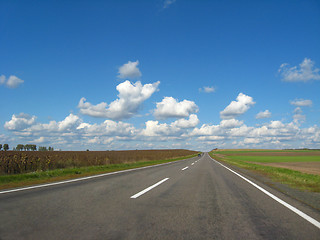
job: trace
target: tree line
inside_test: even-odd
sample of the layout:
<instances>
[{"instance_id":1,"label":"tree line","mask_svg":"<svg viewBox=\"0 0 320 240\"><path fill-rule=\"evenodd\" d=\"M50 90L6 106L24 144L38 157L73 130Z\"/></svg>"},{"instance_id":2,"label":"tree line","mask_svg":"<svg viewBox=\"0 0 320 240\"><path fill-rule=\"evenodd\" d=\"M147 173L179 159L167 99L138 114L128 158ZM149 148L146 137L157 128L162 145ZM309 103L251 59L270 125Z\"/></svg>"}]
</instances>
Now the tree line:
<instances>
[{"instance_id":1,"label":"tree line","mask_svg":"<svg viewBox=\"0 0 320 240\"><path fill-rule=\"evenodd\" d=\"M9 145L7 144L2 144L4 145L0 144L0 150L2 150L2 147L4 151L7 151L9 149Z\"/></svg>"},{"instance_id":2,"label":"tree line","mask_svg":"<svg viewBox=\"0 0 320 240\"><path fill-rule=\"evenodd\" d=\"M18 144L17 146L13 148L13 151L37 151L37 146L33 144L28 144L22 145L24 144ZM39 146L38 149L38 151L54 151L54 148L50 146L48 148L45 146ZM9 150L9 145L7 144L0 144L0 152L3 149L5 151Z\"/></svg>"}]
</instances>

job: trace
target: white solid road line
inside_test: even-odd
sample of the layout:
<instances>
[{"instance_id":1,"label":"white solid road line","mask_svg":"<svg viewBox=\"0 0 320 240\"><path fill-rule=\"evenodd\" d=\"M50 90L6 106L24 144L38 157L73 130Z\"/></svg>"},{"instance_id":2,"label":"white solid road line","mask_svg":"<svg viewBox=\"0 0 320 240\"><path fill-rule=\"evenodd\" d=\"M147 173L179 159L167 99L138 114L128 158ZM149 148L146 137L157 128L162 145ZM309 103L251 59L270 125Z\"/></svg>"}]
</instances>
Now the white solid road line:
<instances>
[{"instance_id":1,"label":"white solid road line","mask_svg":"<svg viewBox=\"0 0 320 240\"><path fill-rule=\"evenodd\" d=\"M301 211L289 204L277 197L261 187L254 183L248 179L239 174L231 169L225 166L219 162L211 158L212 157L208 154L209 156L212 160L225 168L238 176L252 185L270 197L281 204L289 209L312 224L318 228L320 229L320 222L319 222Z\"/></svg>"},{"instance_id":2,"label":"white solid road line","mask_svg":"<svg viewBox=\"0 0 320 240\"><path fill-rule=\"evenodd\" d=\"M190 167L186 167L180 170L182 170L183 171L189 168Z\"/></svg>"},{"instance_id":3,"label":"white solid road line","mask_svg":"<svg viewBox=\"0 0 320 240\"><path fill-rule=\"evenodd\" d=\"M137 198L147 192L161 184L169 179L170 178L166 178L153 185L149 187L134 195L129 198L132 198L134 199Z\"/></svg>"}]
</instances>

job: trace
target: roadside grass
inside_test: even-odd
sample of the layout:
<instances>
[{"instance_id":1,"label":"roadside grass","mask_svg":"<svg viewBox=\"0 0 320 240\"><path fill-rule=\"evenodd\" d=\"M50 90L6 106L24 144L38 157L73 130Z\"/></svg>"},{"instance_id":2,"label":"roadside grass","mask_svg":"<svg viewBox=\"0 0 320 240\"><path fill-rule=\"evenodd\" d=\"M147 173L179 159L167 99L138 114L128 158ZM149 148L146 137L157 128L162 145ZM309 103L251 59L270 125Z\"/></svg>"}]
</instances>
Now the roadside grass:
<instances>
[{"instance_id":1,"label":"roadside grass","mask_svg":"<svg viewBox=\"0 0 320 240\"><path fill-rule=\"evenodd\" d=\"M251 160L255 162L261 162L258 160L260 156L243 156L230 156L226 155L221 151L220 150L218 154L215 152L210 152L210 156L215 159L238 167L253 171L257 173L268 177L272 179L273 181L282 183L298 189L313 192L320 192L320 176L318 175L303 173L297 171L284 168L279 168L275 167L267 166L251 163L249 159L253 157ZM262 158L261 161L265 160L267 159ZM292 159L292 156L288 157Z\"/></svg>"},{"instance_id":2,"label":"roadside grass","mask_svg":"<svg viewBox=\"0 0 320 240\"><path fill-rule=\"evenodd\" d=\"M192 155L162 160L142 161L136 162L116 164L112 164L104 165L83 167L58 169L45 171L38 171L29 173L9 175L0 175L0 189L6 189L20 187L28 186L37 184L53 182L71 179L89 176L105 173L137 168L165 163L182 160L190 158L197 156L197 153Z\"/></svg>"}]
</instances>

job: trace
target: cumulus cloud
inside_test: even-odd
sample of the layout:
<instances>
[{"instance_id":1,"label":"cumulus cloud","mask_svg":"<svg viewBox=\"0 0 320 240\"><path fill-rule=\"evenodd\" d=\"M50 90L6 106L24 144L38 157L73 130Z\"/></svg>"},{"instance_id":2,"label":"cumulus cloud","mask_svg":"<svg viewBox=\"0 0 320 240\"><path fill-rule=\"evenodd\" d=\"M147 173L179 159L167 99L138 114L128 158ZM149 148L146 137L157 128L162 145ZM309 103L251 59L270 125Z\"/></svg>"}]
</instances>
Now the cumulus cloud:
<instances>
[{"instance_id":1,"label":"cumulus cloud","mask_svg":"<svg viewBox=\"0 0 320 240\"><path fill-rule=\"evenodd\" d=\"M3 126L8 130L14 131L18 131L37 132L41 131L54 132L62 132L71 131L75 129L81 122L80 118L72 113L63 120L58 122L54 121L50 121L48 124L36 123L36 116L31 116L27 114L22 113L18 115L13 115L11 120L6 122Z\"/></svg>"},{"instance_id":2,"label":"cumulus cloud","mask_svg":"<svg viewBox=\"0 0 320 240\"><path fill-rule=\"evenodd\" d=\"M256 115L256 119L260 119L269 118L271 117L271 112L268 110L264 110L266 111L260 112Z\"/></svg>"},{"instance_id":3,"label":"cumulus cloud","mask_svg":"<svg viewBox=\"0 0 320 240\"><path fill-rule=\"evenodd\" d=\"M203 124L200 128L194 128L190 134L190 136L219 136L224 134L226 132L218 125Z\"/></svg>"},{"instance_id":4,"label":"cumulus cloud","mask_svg":"<svg viewBox=\"0 0 320 240\"><path fill-rule=\"evenodd\" d=\"M138 60L135 62L127 61L129 62L125 64L120 67L118 73L119 71L119 73L118 77L123 79L126 78L132 79L137 78L142 76L142 75L138 67L137 66L139 65L139 61Z\"/></svg>"},{"instance_id":5,"label":"cumulus cloud","mask_svg":"<svg viewBox=\"0 0 320 240\"><path fill-rule=\"evenodd\" d=\"M27 114L23 113L21 113L18 115L13 114L12 117L10 121L5 122L4 127L5 129L10 130L17 131L22 130L34 124L36 119L36 116L31 116Z\"/></svg>"},{"instance_id":6,"label":"cumulus cloud","mask_svg":"<svg viewBox=\"0 0 320 240\"><path fill-rule=\"evenodd\" d=\"M190 114L198 112L198 107L193 101L185 100L184 100L180 102L172 97L165 97L162 101L157 103L156 105L156 109L154 111L154 115L157 119L178 118L184 118L189 116Z\"/></svg>"},{"instance_id":7,"label":"cumulus cloud","mask_svg":"<svg viewBox=\"0 0 320 240\"><path fill-rule=\"evenodd\" d=\"M88 145L89 144L105 144L110 145L114 139L121 140L133 140L138 133L134 126L128 123L120 122L122 121L116 122L111 120L107 120L100 124L92 124L86 123L76 115L71 114L61 121L51 121L48 123L38 123L35 121L36 117L25 114L20 114L18 115L13 115L11 120L5 123L5 128L11 131L21 139L25 139L25 142L38 143L48 142L52 145L56 144L64 148L72 147L78 144Z\"/></svg>"},{"instance_id":8,"label":"cumulus cloud","mask_svg":"<svg viewBox=\"0 0 320 240\"><path fill-rule=\"evenodd\" d=\"M142 130L140 135L143 136L153 137L157 136L162 137L169 136L179 138L185 137L189 134L187 133L188 129L190 129L194 128L199 122L198 116L194 114L190 114L189 119L179 119L175 121L170 124L164 123L159 123L159 121L154 121L150 120L145 123L146 127L146 128Z\"/></svg>"},{"instance_id":9,"label":"cumulus cloud","mask_svg":"<svg viewBox=\"0 0 320 240\"><path fill-rule=\"evenodd\" d=\"M81 98L78 105L82 114L87 115L94 117L108 118L114 120L119 120L129 118L135 115L138 111L144 101L151 97L152 94L157 90L160 83L159 81L152 84L148 84L142 85L140 80L133 84L127 80L116 87L116 88L119 93L118 96L119 98L109 104L102 102L96 105L91 104L90 102L86 102L86 98Z\"/></svg>"},{"instance_id":10,"label":"cumulus cloud","mask_svg":"<svg viewBox=\"0 0 320 240\"><path fill-rule=\"evenodd\" d=\"M122 136L120 137L127 136L132 136L136 133L136 129L131 124L120 121L118 122L110 120L105 120L103 123L99 124L95 124L81 123L77 128L77 130L79 130L87 136Z\"/></svg>"},{"instance_id":11,"label":"cumulus cloud","mask_svg":"<svg viewBox=\"0 0 320 240\"><path fill-rule=\"evenodd\" d=\"M201 92L210 93L215 92L215 88L213 87L206 86L202 88L199 88L200 93Z\"/></svg>"},{"instance_id":12,"label":"cumulus cloud","mask_svg":"<svg viewBox=\"0 0 320 240\"><path fill-rule=\"evenodd\" d=\"M150 137L155 136L159 136L159 135L163 136L163 135L167 136L171 134L172 134L172 132L169 125L165 123L161 124L160 125L158 121L154 121L150 120L145 123L146 127L146 128L142 130L142 135L144 136L148 136Z\"/></svg>"},{"instance_id":13,"label":"cumulus cloud","mask_svg":"<svg viewBox=\"0 0 320 240\"><path fill-rule=\"evenodd\" d=\"M255 144L260 143L261 140L256 138L245 138L243 142L246 144Z\"/></svg>"},{"instance_id":14,"label":"cumulus cloud","mask_svg":"<svg viewBox=\"0 0 320 240\"><path fill-rule=\"evenodd\" d=\"M320 69L315 67L314 63L311 59L305 58L301 64L299 66L289 67L289 64L285 63L281 65L278 71L282 76L283 77L283 81L294 82L305 82L313 80L320 80L320 75L319 73Z\"/></svg>"},{"instance_id":15,"label":"cumulus cloud","mask_svg":"<svg viewBox=\"0 0 320 240\"><path fill-rule=\"evenodd\" d=\"M20 86L24 81L17 77L13 75L11 75L7 80L6 77L3 75L1 75L0 78L0 85L4 85L8 87L9 88L16 88Z\"/></svg>"},{"instance_id":16,"label":"cumulus cloud","mask_svg":"<svg viewBox=\"0 0 320 240\"><path fill-rule=\"evenodd\" d=\"M243 114L244 113L253 105L255 104L252 97L246 95L242 93L240 93L237 97L236 101L232 101L224 110L220 112L220 117L223 119L231 119Z\"/></svg>"},{"instance_id":17,"label":"cumulus cloud","mask_svg":"<svg viewBox=\"0 0 320 240\"><path fill-rule=\"evenodd\" d=\"M243 121L235 120L237 119L229 119L225 120L222 120L220 123L220 127L225 128L233 128L238 127L242 125L243 125Z\"/></svg>"},{"instance_id":18,"label":"cumulus cloud","mask_svg":"<svg viewBox=\"0 0 320 240\"><path fill-rule=\"evenodd\" d=\"M297 99L296 100L290 101L290 105L291 104L298 107L311 106L312 106L312 102L311 100Z\"/></svg>"},{"instance_id":19,"label":"cumulus cloud","mask_svg":"<svg viewBox=\"0 0 320 240\"><path fill-rule=\"evenodd\" d=\"M304 116L297 110L292 122L286 123L282 121L274 120L259 126L246 126L243 121L235 119L222 119L218 125L204 124L198 128L199 120L196 114L191 114L188 118L178 119L170 123L162 123L158 121L147 120L144 128L137 129L132 124L120 121L106 120L99 124L96 123L92 124L84 122L81 118L71 113L61 121L51 121L47 123L40 123L36 122L36 116L31 116L24 113L13 115L11 120L5 123L5 129L10 131L20 139L27 143L49 143L56 148L70 149L74 146L98 146L97 150L105 146L118 149L122 147L144 146L146 139L151 140L154 146L161 146L156 144L161 142L164 147L172 146L172 140L186 140L198 142L199 148L203 147L208 148L212 143L216 147L252 147L252 143L254 147L271 148L296 147L308 147L319 148L320 140L320 129L317 125L307 128L301 128L299 122L303 121ZM290 145L298 142L299 145ZM0 139L3 139L3 135L0 135Z\"/></svg>"},{"instance_id":20,"label":"cumulus cloud","mask_svg":"<svg viewBox=\"0 0 320 240\"><path fill-rule=\"evenodd\" d=\"M174 126L178 128L182 128L185 129L189 128L193 128L198 125L200 121L199 120L196 114L191 114L189 117L189 119L179 119L172 123L172 126Z\"/></svg>"}]
</instances>

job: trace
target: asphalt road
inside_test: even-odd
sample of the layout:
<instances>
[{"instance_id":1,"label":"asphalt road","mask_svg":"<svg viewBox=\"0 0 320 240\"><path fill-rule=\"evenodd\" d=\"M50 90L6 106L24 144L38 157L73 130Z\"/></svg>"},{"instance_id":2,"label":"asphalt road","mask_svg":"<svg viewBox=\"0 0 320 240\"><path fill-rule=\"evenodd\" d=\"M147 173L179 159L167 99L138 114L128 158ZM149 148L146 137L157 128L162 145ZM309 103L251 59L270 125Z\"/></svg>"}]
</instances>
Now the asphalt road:
<instances>
[{"instance_id":1,"label":"asphalt road","mask_svg":"<svg viewBox=\"0 0 320 240\"><path fill-rule=\"evenodd\" d=\"M200 158L194 158L165 165L117 174L81 181L21 191L0 194L0 239L142 239L274 239L320 239L320 229L247 182L243 179L214 161L206 154ZM319 222L320 218L320 212L310 208L260 183L255 182L260 186ZM146 189L152 186L155 188Z\"/></svg>"}]
</instances>

